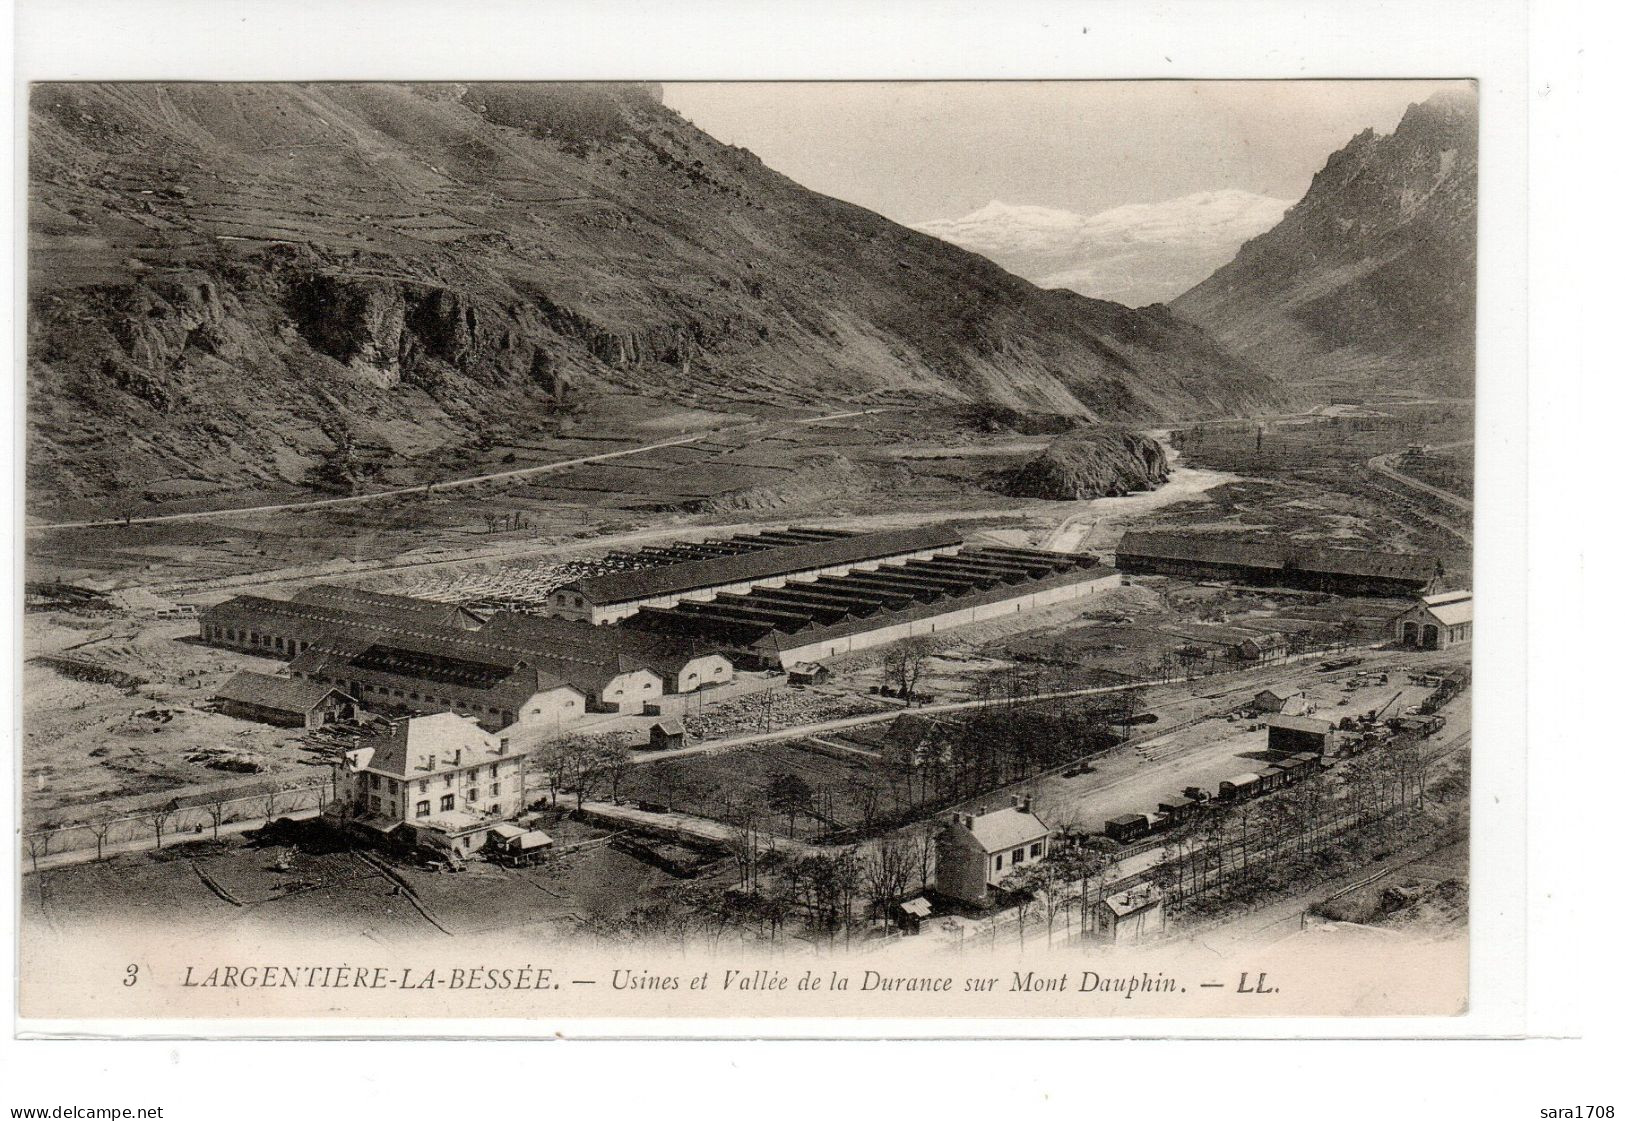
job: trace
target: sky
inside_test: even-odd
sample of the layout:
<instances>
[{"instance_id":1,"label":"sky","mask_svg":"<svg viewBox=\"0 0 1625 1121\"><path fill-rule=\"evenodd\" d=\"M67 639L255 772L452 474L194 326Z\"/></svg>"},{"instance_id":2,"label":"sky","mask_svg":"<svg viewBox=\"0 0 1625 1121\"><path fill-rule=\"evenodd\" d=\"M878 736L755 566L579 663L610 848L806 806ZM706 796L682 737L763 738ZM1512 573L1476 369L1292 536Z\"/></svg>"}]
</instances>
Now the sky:
<instances>
[{"instance_id":1,"label":"sky","mask_svg":"<svg viewBox=\"0 0 1625 1121\"><path fill-rule=\"evenodd\" d=\"M813 189L869 208L904 224L962 216L990 202L1046 206L1091 214L1129 203L1155 202L1228 187L1296 201L1329 156L1365 128L1391 133L1409 104L1453 83L1437 81L1150 82L669 83L663 88L666 104L721 141L750 149L772 168Z\"/></svg>"}]
</instances>

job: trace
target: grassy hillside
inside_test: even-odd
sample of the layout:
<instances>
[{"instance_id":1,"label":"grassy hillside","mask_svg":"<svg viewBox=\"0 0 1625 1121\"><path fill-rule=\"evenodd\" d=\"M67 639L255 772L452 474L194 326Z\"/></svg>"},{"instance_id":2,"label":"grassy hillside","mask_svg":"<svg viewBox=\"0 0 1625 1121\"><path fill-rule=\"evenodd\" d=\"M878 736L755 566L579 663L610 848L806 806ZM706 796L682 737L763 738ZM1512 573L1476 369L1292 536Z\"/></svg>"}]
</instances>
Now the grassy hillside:
<instances>
[{"instance_id":1,"label":"grassy hillside","mask_svg":"<svg viewBox=\"0 0 1625 1121\"><path fill-rule=\"evenodd\" d=\"M29 500L38 510L66 497L130 494L157 484L199 494L218 487L352 486L367 463L428 456L503 432L545 432L571 404L604 393L634 393L681 405L836 404L861 398L983 401L1025 409L1131 420L1228 412L1273 399L1274 383L1218 348L1204 332L1160 310L1142 312L1031 286L977 257L805 189L764 167L750 152L720 144L663 107L653 86L328 84L37 85L30 114Z\"/></svg>"}]
</instances>

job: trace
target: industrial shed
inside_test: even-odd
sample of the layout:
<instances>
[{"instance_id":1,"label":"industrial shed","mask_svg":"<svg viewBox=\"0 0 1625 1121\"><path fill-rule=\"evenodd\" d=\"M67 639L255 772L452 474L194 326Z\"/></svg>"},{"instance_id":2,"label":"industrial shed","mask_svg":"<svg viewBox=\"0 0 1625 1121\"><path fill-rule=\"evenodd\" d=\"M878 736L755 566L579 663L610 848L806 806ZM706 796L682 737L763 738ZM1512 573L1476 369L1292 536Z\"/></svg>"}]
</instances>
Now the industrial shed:
<instances>
[{"instance_id":1,"label":"industrial shed","mask_svg":"<svg viewBox=\"0 0 1625 1121\"><path fill-rule=\"evenodd\" d=\"M1317 756L1323 755L1330 745L1331 727L1327 721L1309 717L1276 715L1268 721L1268 750L1289 753L1309 752Z\"/></svg>"},{"instance_id":2,"label":"industrial shed","mask_svg":"<svg viewBox=\"0 0 1625 1121\"><path fill-rule=\"evenodd\" d=\"M464 630L478 630L485 622L481 616L461 605L331 584L320 584L306 587L293 596L292 602L341 608L380 619L422 625L451 627Z\"/></svg>"},{"instance_id":3,"label":"industrial shed","mask_svg":"<svg viewBox=\"0 0 1625 1121\"><path fill-rule=\"evenodd\" d=\"M734 679L734 667L716 644L697 639L617 627L598 626L579 620L502 611L492 616L477 634L481 640L515 649L535 652L558 658L601 661L608 657L626 657L660 674L664 693L689 693L704 688L726 684Z\"/></svg>"},{"instance_id":4,"label":"industrial shed","mask_svg":"<svg viewBox=\"0 0 1625 1121\"><path fill-rule=\"evenodd\" d=\"M987 547L809 581L780 589L761 589L742 595L724 594L704 602L683 602L671 607L646 607L621 623L622 627L707 640L727 650L738 663L782 669L896 641L1075 600L1119 584L1117 573L1091 556Z\"/></svg>"},{"instance_id":5,"label":"industrial shed","mask_svg":"<svg viewBox=\"0 0 1625 1121\"><path fill-rule=\"evenodd\" d=\"M1395 640L1405 646L1426 649L1441 649L1472 642L1473 600L1472 591L1458 590L1423 596L1412 606L1394 618L1392 628Z\"/></svg>"},{"instance_id":6,"label":"industrial shed","mask_svg":"<svg viewBox=\"0 0 1625 1121\"><path fill-rule=\"evenodd\" d=\"M316 728L335 721L355 719L359 714L358 702L354 697L333 686L246 671L231 676L213 696L223 713L238 718L287 727Z\"/></svg>"},{"instance_id":7,"label":"industrial shed","mask_svg":"<svg viewBox=\"0 0 1625 1121\"><path fill-rule=\"evenodd\" d=\"M548 614L600 624L616 622L649 607L670 607L687 600L710 600L722 594L743 594L762 586L783 586L790 581L804 581L954 552L964 544L962 536L946 527L927 527L767 543L764 547L682 560L680 552L667 562L577 580L563 586L549 599Z\"/></svg>"},{"instance_id":8,"label":"industrial shed","mask_svg":"<svg viewBox=\"0 0 1625 1121\"><path fill-rule=\"evenodd\" d=\"M1444 573L1441 561L1432 556L1249 541L1231 534L1132 532L1125 534L1117 548L1115 566L1126 572L1179 576L1194 579L1229 580L1264 586L1279 586L1352 595L1416 595Z\"/></svg>"}]
</instances>

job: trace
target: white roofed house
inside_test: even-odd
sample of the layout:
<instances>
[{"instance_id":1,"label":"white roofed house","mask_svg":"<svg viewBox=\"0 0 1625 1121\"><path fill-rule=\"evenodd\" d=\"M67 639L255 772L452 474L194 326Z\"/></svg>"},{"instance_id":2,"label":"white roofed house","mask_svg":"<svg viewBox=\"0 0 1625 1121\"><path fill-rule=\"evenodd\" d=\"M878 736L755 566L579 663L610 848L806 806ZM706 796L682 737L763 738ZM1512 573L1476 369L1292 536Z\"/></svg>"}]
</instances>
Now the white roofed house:
<instances>
[{"instance_id":1,"label":"white roofed house","mask_svg":"<svg viewBox=\"0 0 1625 1121\"><path fill-rule=\"evenodd\" d=\"M1405 646L1426 649L1441 649L1470 643L1472 635L1473 599L1471 590L1457 590L1422 596L1411 607L1394 618L1391 625L1394 639Z\"/></svg>"},{"instance_id":2,"label":"white roofed house","mask_svg":"<svg viewBox=\"0 0 1625 1121\"><path fill-rule=\"evenodd\" d=\"M517 816L525 805L525 751L481 727L473 717L447 712L396 720L345 753L337 781L337 796L355 825L377 834L392 837L402 830L401 840L466 854L483 848L495 827Z\"/></svg>"},{"instance_id":3,"label":"white roofed house","mask_svg":"<svg viewBox=\"0 0 1625 1121\"><path fill-rule=\"evenodd\" d=\"M1010 806L991 812L954 812L940 822L936 840L935 891L944 896L977 906L989 904L999 883L1024 863L1045 859L1049 852L1050 830L1032 810L1030 798L1012 798Z\"/></svg>"},{"instance_id":4,"label":"white roofed house","mask_svg":"<svg viewBox=\"0 0 1625 1121\"><path fill-rule=\"evenodd\" d=\"M1167 924L1164 897L1161 889L1151 883L1143 883L1109 896L1096 905L1096 929L1106 940L1114 942L1134 942L1163 933Z\"/></svg>"}]
</instances>

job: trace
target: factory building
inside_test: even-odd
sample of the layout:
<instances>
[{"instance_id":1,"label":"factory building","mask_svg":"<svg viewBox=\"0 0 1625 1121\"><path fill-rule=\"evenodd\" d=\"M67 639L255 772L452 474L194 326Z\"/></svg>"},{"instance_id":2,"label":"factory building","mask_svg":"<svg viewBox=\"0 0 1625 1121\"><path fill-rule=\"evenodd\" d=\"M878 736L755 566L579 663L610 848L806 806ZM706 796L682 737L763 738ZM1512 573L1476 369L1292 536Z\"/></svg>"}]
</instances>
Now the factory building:
<instances>
[{"instance_id":1,"label":"factory building","mask_svg":"<svg viewBox=\"0 0 1625 1121\"><path fill-rule=\"evenodd\" d=\"M478 630L485 622L481 616L460 605L339 585L323 584L304 588L292 597L292 602L338 608L390 622L453 628L465 630Z\"/></svg>"},{"instance_id":2,"label":"factory building","mask_svg":"<svg viewBox=\"0 0 1625 1121\"><path fill-rule=\"evenodd\" d=\"M370 710L422 714L450 711L471 716L492 732L537 737L559 733L589 713L638 712L668 691L687 691L732 680L732 664L715 650L690 641L631 634L621 644L602 634L593 641L570 642L548 630L515 621L498 625L488 634L466 628L456 617L380 601L381 615L363 614L364 601L349 600L357 609L320 602L286 601L244 596L210 609L199 621L203 638L219 645L289 660L292 684L336 689ZM593 631L589 624L570 624L577 630Z\"/></svg>"},{"instance_id":3,"label":"factory building","mask_svg":"<svg viewBox=\"0 0 1625 1121\"><path fill-rule=\"evenodd\" d=\"M1425 649L1443 649L1471 642L1473 615L1472 591L1459 590L1423 596L1411 607L1394 618L1392 626L1394 639L1404 646Z\"/></svg>"},{"instance_id":4,"label":"factory building","mask_svg":"<svg viewBox=\"0 0 1625 1121\"><path fill-rule=\"evenodd\" d=\"M1228 534L1133 532L1124 535L1117 548L1115 563L1124 572L1169 575L1201 580L1225 580L1265 586L1288 587L1350 595L1408 596L1418 594L1444 573L1440 560L1432 556L1247 541Z\"/></svg>"},{"instance_id":5,"label":"factory building","mask_svg":"<svg viewBox=\"0 0 1625 1121\"><path fill-rule=\"evenodd\" d=\"M355 698L333 686L246 671L242 671L229 678L212 697L224 715L285 727L317 728L332 722L356 719L360 708Z\"/></svg>"},{"instance_id":6,"label":"factory building","mask_svg":"<svg viewBox=\"0 0 1625 1121\"><path fill-rule=\"evenodd\" d=\"M788 531L784 534L762 535L651 551L648 565L573 581L556 590L549 600L546 614L598 624L618 622L646 608L670 608L684 601L707 601L760 588L779 588L828 576L838 576L958 552L964 541L959 534L943 526L859 534L837 534L832 531ZM818 534L809 540L803 534Z\"/></svg>"},{"instance_id":7,"label":"factory building","mask_svg":"<svg viewBox=\"0 0 1625 1121\"><path fill-rule=\"evenodd\" d=\"M208 644L285 660L292 659L305 651L337 642L352 642L363 636L382 637L397 627L377 617L345 608L246 595L238 596L205 610L199 617L199 637Z\"/></svg>"},{"instance_id":8,"label":"factory building","mask_svg":"<svg viewBox=\"0 0 1625 1121\"><path fill-rule=\"evenodd\" d=\"M660 674L665 694L690 693L705 687L726 684L734 678L733 664L713 647L692 639L624 629L603 627L579 620L506 612L496 613L479 631L479 639L520 649L586 656L623 655L634 659Z\"/></svg>"},{"instance_id":9,"label":"factory building","mask_svg":"<svg viewBox=\"0 0 1625 1121\"><path fill-rule=\"evenodd\" d=\"M703 640L726 649L736 663L785 669L866 648L1080 599L1121 583L1117 573L1091 556L999 547L974 547L939 556L739 594L722 594L705 601L684 601L669 607L645 606L616 627Z\"/></svg>"},{"instance_id":10,"label":"factory building","mask_svg":"<svg viewBox=\"0 0 1625 1121\"><path fill-rule=\"evenodd\" d=\"M507 736L518 732L555 734L583 717L591 708L589 694L569 681L537 667L427 653L401 647L372 644L360 649L309 650L290 664L290 674L297 681L334 686L357 698L370 711L396 710L418 714L450 712L471 717L487 729Z\"/></svg>"}]
</instances>

